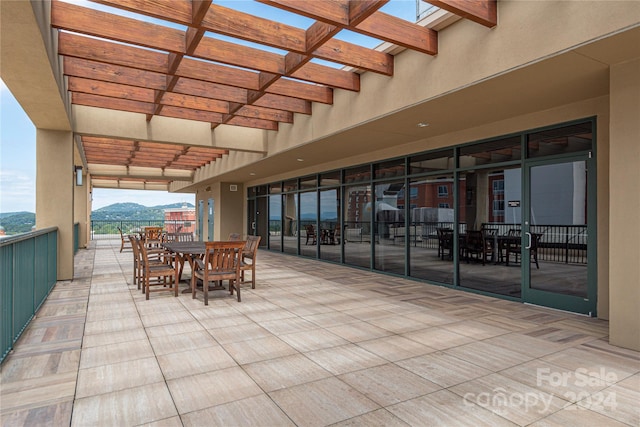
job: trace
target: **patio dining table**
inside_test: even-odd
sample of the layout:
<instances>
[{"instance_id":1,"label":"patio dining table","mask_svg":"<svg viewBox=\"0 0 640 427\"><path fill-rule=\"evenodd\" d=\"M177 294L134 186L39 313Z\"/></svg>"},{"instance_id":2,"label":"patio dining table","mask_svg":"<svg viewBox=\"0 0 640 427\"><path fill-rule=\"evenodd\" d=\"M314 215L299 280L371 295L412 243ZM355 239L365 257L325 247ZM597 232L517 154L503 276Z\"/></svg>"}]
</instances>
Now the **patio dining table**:
<instances>
[{"instance_id":1,"label":"patio dining table","mask_svg":"<svg viewBox=\"0 0 640 427\"><path fill-rule=\"evenodd\" d=\"M189 241L185 242L173 241L171 242L164 242L162 245L165 249L175 254L178 265L178 282L181 282L185 259L188 262L193 272L193 267L194 257L205 255L205 242L199 241ZM190 288L182 291L183 293L190 292Z\"/></svg>"}]
</instances>

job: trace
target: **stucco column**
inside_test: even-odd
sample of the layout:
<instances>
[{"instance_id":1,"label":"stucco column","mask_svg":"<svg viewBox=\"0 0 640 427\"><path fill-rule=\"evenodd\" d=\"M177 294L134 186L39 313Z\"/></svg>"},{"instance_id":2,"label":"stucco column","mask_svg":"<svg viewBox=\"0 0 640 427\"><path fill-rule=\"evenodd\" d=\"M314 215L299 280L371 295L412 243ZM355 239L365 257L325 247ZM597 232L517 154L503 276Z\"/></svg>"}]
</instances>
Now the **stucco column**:
<instances>
[{"instance_id":1,"label":"stucco column","mask_svg":"<svg viewBox=\"0 0 640 427\"><path fill-rule=\"evenodd\" d=\"M640 351L640 258L640 248L638 241L640 234L640 192L637 187L640 182L640 78L640 58L636 60L612 66L610 72L610 233L609 255L610 271L609 275L610 297L610 340L612 344Z\"/></svg>"},{"instance_id":2,"label":"stucco column","mask_svg":"<svg viewBox=\"0 0 640 427\"><path fill-rule=\"evenodd\" d=\"M36 225L38 229L55 226L58 228L57 280L72 280L74 270L73 235L74 213L74 186L73 137L72 132L37 129L36 134L36 162L37 166L36 183Z\"/></svg>"}]
</instances>

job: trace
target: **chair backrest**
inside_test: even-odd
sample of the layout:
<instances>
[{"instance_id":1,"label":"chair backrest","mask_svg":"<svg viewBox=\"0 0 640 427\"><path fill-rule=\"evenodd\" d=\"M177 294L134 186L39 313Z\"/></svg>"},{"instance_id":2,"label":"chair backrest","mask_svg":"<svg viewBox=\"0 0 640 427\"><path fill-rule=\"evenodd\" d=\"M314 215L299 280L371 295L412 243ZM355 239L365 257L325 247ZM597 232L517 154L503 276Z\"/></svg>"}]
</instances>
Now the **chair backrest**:
<instances>
[{"instance_id":1,"label":"chair backrest","mask_svg":"<svg viewBox=\"0 0 640 427\"><path fill-rule=\"evenodd\" d=\"M134 258L137 262L142 260L142 255L140 247L140 241L137 237L129 235L129 239L132 247Z\"/></svg>"},{"instance_id":2,"label":"chair backrest","mask_svg":"<svg viewBox=\"0 0 640 427\"><path fill-rule=\"evenodd\" d=\"M159 246L164 241L165 237L161 227L152 226L144 228L144 244L148 246Z\"/></svg>"},{"instance_id":3,"label":"chair backrest","mask_svg":"<svg viewBox=\"0 0 640 427\"><path fill-rule=\"evenodd\" d=\"M124 237L122 229L119 227L116 228L118 229L121 239L124 239Z\"/></svg>"},{"instance_id":4,"label":"chair backrest","mask_svg":"<svg viewBox=\"0 0 640 427\"><path fill-rule=\"evenodd\" d=\"M166 240L170 242L185 242L194 241L194 238L193 233L185 232L176 232L172 233L167 233L166 236Z\"/></svg>"},{"instance_id":5,"label":"chair backrest","mask_svg":"<svg viewBox=\"0 0 640 427\"><path fill-rule=\"evenodd\" d=\"M467 245L469 246L476 247L482 247L484 241L484 237L482 231L476 230L467 230L466 234L467 236Z\"/></svg>"},{"instance_id":6,"label":"chair backrest","mask_svg":"<svg viewBox=\"0 0 640 427\"><path fill-rule=\"evenodd\" d=\"M242 241L214 241L212 242L205 242L205 252L204 259L205 269L219 273L239 273L240 266L239 257L246 243Z\"/></svg>"},{"instance_id":7,"label":"chair backrest","mask_svg":"<svg viewBox=\"0 0 640 427\"><path fill-rule=\"evenodd\" d=\"M498 232L498 229L493 227L482 227L481 231L485 237L488 236L496 236Z\"/></svg>"},{"instance_id":8,"label":"chair backrest","mask_svg":"<svg viewBox=\"0 0 640 427\"><path fill-rule=\"evenodd\" d=\"M138 245L136 236L130 235L128 237L133 249L134 257L138 258Z\"/></svg>"},{"instance_id":9,"label":"chair backrest","mask_svg":"<svg viewBox=\"0 0 640 427\"><path fill-rule=\"evenodd\" d=\"M161 240L162 236L162 227L156 226L150 226L144 228L144 234L145 240Z\"/></svg>"},{"instance_id":10,"label":"chair backrest","mask_svg":"<svg viewBox=\"0 0 640 427\"><path fill-rule=\"evenodd\" d=\"M444 243L452 242L453 240L453 230L448 228L438 228L436 231L439 242Z\"/></svg>"},{"instance_id":11,"label":"chair backrest","mask_svg":"<svg viewBox=\"0 0 640 427\"><path fill-rule=\"evenodd\" d=\"M509 229L508 234L508 236L512 236L517 237L521 236L521 230L519 229Z\"/></svg>"},{"instance_id":12,"label":"chair backrest","mask_svg":"<svg viewBox=\"0 0 640 427\"><path fill-rule=\"evenodd\" d=\"M315 229L313 225L311 224L305 226L306 234L307 236L311 236L315 235Z\"/></svg>"},{"instance_id":13,"label":"chair backrest","mask_svg":"<svg viewBox=\"0 0 640 427\"><path fill-rule=\"evenodd\" d=\"M229 234L228 240L231 241L237 241L241 240L241 236L240 233L233 233L233 232Z\"/></svg>"},{"instance_id":14,"label":"chair backrest","mask_svg":"<svg viewBox=\"0 0 640 427\"><path fill-rule=\"evenodd\" d=\"M247 238L243 251L243 255L248 258L255 260L260 241L261 241L261 236L255 236L249 235Z\"/></svg>"}]
</instances>

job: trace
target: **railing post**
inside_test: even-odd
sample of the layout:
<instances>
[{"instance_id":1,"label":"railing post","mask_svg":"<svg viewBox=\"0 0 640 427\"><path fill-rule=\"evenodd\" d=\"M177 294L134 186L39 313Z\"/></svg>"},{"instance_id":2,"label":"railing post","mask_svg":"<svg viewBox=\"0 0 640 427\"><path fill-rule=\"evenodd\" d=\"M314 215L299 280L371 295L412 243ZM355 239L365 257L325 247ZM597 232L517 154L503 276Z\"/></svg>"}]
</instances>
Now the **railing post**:
<instances>
[{"instance_id":1,"label":"railing post","mask_svg":"<svg viewBox=\"0 0 640 427\"><path fill-rule=\"evenodd\" d=\"M568 226L565 226L565 264L568 264L569 256L569 231Z\"/></svg>"}]
</instances>

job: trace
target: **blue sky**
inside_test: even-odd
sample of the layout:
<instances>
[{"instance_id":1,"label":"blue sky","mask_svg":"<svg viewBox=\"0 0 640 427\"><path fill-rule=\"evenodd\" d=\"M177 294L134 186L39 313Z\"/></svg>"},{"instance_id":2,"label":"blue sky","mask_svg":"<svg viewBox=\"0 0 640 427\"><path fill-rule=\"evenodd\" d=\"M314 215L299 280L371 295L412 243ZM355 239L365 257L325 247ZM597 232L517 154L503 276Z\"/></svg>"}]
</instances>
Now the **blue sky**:
<instances>
[{"instance_id":1,"label":"blue sky","mask_svg":"<svg viewBox=\"0 0 640 427\"><path fill-rule=\"evenodd\" d=\"M35 128L4 83L0 79L0 212L11 212L24 211L35 212L35 190L36 172L35 137ZM191 194L182 194L154 191L101 189L94 189L93 196L93 210L118 202L133 202L148 206L187 202L195 204L195 196ZM415 22L416 8L416 0L391 0L381 11ZM236 5L241 4L247 7L264 6L255 3L239 1ZM227 6L234 3L228 2ZM226 2L215 2L222 4ZM361 41L355 42L365 44Z\"/></svg>"},{"instance_id":2,"label":"blue sky","mask_svg":"<svg viewBox=\"0 0 640 427\"><path fill-rule=\"evenodd\" d=\"M35 212L36 153L35 149L36 129L4 83L0 79L0 213L22 211ZM93 190L93 210L115 203L124 202L138 203L147 206L151 206L187 202L195 205L195 194L161 192L157 191L106 189L98 189Z\"/></svg>"}]
</instances>

